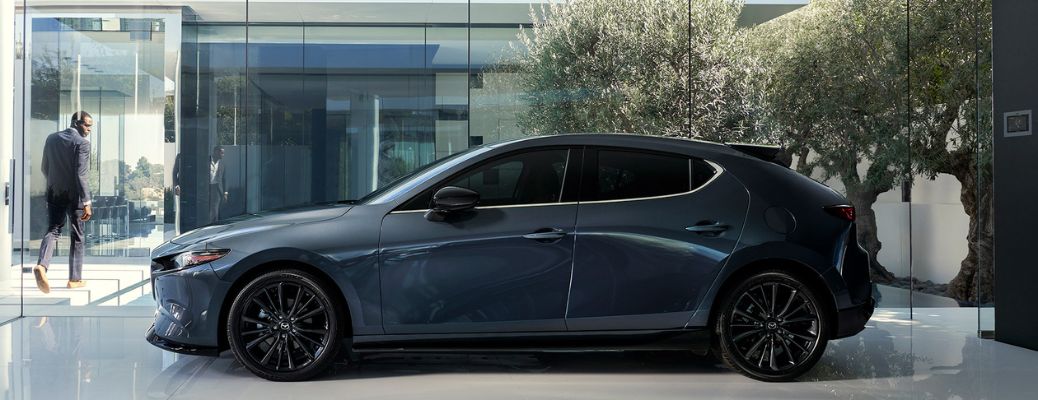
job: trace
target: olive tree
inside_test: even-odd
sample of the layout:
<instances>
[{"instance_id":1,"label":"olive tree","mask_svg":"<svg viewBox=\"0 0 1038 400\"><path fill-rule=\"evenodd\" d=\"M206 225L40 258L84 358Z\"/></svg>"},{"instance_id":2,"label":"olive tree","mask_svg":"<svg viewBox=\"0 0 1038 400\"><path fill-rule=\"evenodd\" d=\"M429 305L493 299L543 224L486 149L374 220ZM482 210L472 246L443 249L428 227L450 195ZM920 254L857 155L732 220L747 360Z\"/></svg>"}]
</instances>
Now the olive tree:
<instances>
[{"instance_id":1,"label":"olive tree","mask_svg":"<svg viewBox=\"0 0 1038 400\"><path fill-rule=\"evenodd\" d=\"M874 206L880 194L891 190L903 181L908 171L907 82L905 11L903 2L895 0L850 1L844 0L817 0L799 10L744 32L745 51L742 63L750 71L748 88L758 94L747 96L756 101L751 116L755 134L779 138L797 156L799 172L826 180L839 180L857 211L856 230L858 240L869 253L874 281L889 282L896 278L876 258L883 245L878 236Z\"/></svg>"},{"instance_id":2,"label":"olive tree","mask_svg":"<svg viewBox=\"0 0 1038 400\"><path fill-rule=\"evenodd\" d=\"M564 3L549 3L541 13L532 13L537 19L531 31L519 34L522 51L517 51L516 62L526 107L518 117L519 127L530 134L549 134L572 132L622 132L715 138L722 137L739 118L737 80L733 78L736 23L742 4L731 0L696 0L690 10L688 0L576 0Z\"/></svg>"},{"instance_id":3,"label":"olive tree","mask_svg":"<svg viewBox=\"0 0 1038 400\"><path fill-rule=\"evenodd\" d=\"M960 198L964 211L969 218L968 252L957 274L949 284L946 294L961 301L985 303L992 300L993 263L991 115L991 0L912 0L910 17L911 35L910 57L913 161L916 173L932 179L939 174L953 175L961 183Z\"/></svg>"}]
</instances>

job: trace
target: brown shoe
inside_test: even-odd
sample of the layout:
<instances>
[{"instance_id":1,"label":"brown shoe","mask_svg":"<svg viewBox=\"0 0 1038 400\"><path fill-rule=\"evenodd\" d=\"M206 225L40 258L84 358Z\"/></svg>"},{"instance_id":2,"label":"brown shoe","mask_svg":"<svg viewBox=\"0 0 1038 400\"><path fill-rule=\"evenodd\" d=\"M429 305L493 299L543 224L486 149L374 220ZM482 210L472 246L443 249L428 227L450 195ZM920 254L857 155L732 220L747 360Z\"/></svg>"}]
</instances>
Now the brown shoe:
<instances>
[{"instance_id":1,"label":"brown shoe","mask_svg":"<svg viewBox=\"0 0 1038 400\"><path fill-rule=\"evenodd\" d=\"M82 280L78 280L80 281L68 281L67 286L67 288L71 289L84 287L86 284L86 282Z\"/></svg>"},{"instance_id":2,"label":"brown shoe","mask_svg":"<svg viewBox=\"0 0 1038 400\"><path fill-rule=\"evenodd\" d=\"M46 274L46 270L42 265L38 265L33 268L33 271L38 289L42 292L46 294L50 292L50 288L48 280Z\"/></svg>"}]
</instances>

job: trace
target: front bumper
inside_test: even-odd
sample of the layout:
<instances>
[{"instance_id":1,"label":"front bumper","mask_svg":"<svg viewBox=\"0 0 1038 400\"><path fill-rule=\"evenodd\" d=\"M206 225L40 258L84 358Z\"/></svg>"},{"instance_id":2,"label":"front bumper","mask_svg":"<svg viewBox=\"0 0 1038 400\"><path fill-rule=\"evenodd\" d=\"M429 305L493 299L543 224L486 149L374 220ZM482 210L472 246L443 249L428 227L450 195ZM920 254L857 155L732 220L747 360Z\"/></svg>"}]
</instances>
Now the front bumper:
<instances>
[{"instance_id":1,"label":"front bumper","mask_svg":"<svg viewBox=\"0 0 1038 400\"><path fill-rule=\"evenodd\" d=\"M219 356L220 350L216 347L192 345L176 342L162 338L156 333L154 323L148 330L146 334L146 338L149 343L164 350L190 355L207 356Z\"/></svg>"},{"instance_id":2,"label":"front bumper","mask_svg":"<svg viewBox=\"0 0 1038 400\"><path fill-rule=\"evenodd\" d=\"M152 277L153 291L157 307L154 324L148 335L149 342L163 349L188 354L200 354L195 349L218 348L220 344L219 337L219 319L224 297L230 285L219 279L208 263L176 271L153 271Z\"/></svg>"}]
</instances>

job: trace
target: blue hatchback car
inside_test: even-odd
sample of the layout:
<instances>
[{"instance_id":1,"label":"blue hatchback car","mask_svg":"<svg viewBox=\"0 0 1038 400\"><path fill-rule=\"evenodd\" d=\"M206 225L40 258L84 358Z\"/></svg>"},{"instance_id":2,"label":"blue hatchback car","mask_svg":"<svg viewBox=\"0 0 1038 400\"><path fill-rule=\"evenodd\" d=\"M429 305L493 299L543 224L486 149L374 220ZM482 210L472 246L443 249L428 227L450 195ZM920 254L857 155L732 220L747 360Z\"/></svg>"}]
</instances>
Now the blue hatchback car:
<instances>
[{"instance_id":1,"label":"blue hatchback car","mask_svg":"<svg viewBox=\"0 0 1038 400\"><path fill-rule=\"evenodd\" d=\"M842 195L784 166L777 148L621 134L572 134L529 138L477 147L436 161L360 199L284 211L251 214L185 233L154 249L151 279L159 312L146 338L157 347L182 353L214 355L229 348L240 362L259 377L282 381L305 380L327 369L343 352L436 351L676 350L719 355L731 368L756 379L771 381L793 380L820 360L828 340L860 333L874 309L867 253L856 243L854 209Z\"/></svg>"}]
</instances>

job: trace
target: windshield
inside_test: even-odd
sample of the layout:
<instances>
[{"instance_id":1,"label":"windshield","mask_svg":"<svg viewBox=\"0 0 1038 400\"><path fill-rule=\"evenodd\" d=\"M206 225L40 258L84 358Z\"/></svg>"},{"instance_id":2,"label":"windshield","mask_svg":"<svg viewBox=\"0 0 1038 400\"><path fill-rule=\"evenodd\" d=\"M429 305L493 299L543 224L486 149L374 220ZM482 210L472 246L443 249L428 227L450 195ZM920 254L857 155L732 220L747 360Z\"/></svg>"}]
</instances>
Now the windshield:
<instances>
[{"instance_id":1,"label":"windshield","mask_svg":"<svg viewBox=\"0 0 1038 400\"><path fill-rule=\"evenodd\" d=\"M389 192L402 186L416 177L427 171L431 170L436 167L458 158L462 155L469 153L479 148L483 148L482 145L477 147L473 147L434 161L428 164L422 166L409 173L402 176L356 200L348 200L343 202L349 202L355 204L366 204L381 195Z\"/></svg>"}]
</instances>

